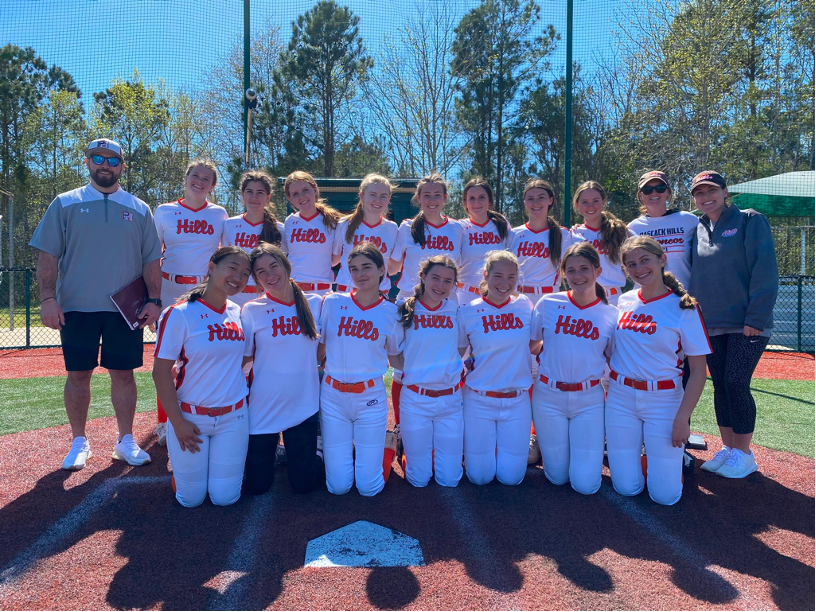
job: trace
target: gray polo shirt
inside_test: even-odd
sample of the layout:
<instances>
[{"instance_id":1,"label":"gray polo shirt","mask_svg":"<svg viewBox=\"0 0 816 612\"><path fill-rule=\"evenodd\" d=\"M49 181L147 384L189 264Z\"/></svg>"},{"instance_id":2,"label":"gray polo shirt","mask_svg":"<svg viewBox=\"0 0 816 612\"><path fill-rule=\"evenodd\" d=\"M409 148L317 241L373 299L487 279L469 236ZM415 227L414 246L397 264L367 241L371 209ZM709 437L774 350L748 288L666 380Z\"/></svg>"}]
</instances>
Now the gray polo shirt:
<instances>
[{"instance_id":1,"label":"gray polo shirt","mask_svg":"<svg viewBox=\"0 0 816 612\"><path fill-rule=\"evenodd\" d=\"M120 188L112 194L103 194L89 184L75 190L61 194L52 202L33 234L30 245L59 259L57 298L63 311L95 312L100 311L118 311L109 296L141 274L144 265L161 257L161 247L150 209L144 202Z\"/></svg>"}]
</instances>

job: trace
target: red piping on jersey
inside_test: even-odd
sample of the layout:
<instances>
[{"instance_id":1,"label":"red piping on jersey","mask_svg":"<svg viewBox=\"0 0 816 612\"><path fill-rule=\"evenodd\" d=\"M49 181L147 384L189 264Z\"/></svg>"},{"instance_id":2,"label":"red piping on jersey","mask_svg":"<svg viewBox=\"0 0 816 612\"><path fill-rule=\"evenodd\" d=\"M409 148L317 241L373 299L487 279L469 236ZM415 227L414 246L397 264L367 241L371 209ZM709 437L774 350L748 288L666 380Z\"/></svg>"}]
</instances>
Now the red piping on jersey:
<instances>
[{"instance_id":1,"label":"red piping on jersey","mask_svg":"<svg viewBox=\"0 0 816 612\"><path fill-rule=\"evenodd\" d=\"M583 226L590 230L595 232L599 232L601 230L598 228L594 228L586 224Z\"/></svg>"},{"instance_id":2,"label":"red piping on jersey","mask_svg":"<svg viewBox=\"0 0 816 612\"><path fill-rule=\"evenodd\" d=\"M383 221L383 217L381 215L379 222L373 225L368 225L370 224L366 223L364 219L361 222L361 224L366 226L367 227L372 229L377 227L381 225Z\"/></svg>"},{"instance_id":3,"label":"red piping on jersey","mask_svg":"<svg viewBox=\"0 0 816 612\"><path fill-rule=\"evenodd\" d=\"M199 299L197 301L211 310L219 314L223 314L225 312L226 306L226 300L224 305L221 309L217 309L213 306L208 303L201 298L197 298Z\"/></svg>"},{"instance_id":4,"label":"red piping on jersey","mask_svg":"<svg viewBox=\"0 0 816 612\"><path fill-rule=\"evenodd\" d=\"M161 344L163 339L163 334L165 330L167 323L171 313L175 306L171 306L168 310L161 322L159 327L157 341L155 350L154 355L157 356L161 348Z\"/></svg>"},{"instance_id":5,"label":"red piping on jersey","mask_svg":"<svg viewBox=\"0 0 816 612\"><path fill-rule=\"evenodd\" d=\"M440 301L440 303L435 308L431 308L424 303L420 297L418 300L426 310L431 311L435 311L440 309L444 301L444 300Z\"/></svg>"},{"instance_id":6,"label":"red piping on jersey","mask_svg":"<svg viewBox=\"0 0 816 612\"><path fill-rule=\"evenodd\" d=\"M183 198L179 198L178 200L178 204L184 208L191 211L192 212L199 212L202 210L206 209L209 204L210 204L209 201L205 201L205 205L198 209L194 209L187 206L183 203Z\"/></svg>"},{"instance_id":7,"label":"red piping on jersey","mask_svg":"<svg viewBox=\"0 0 816 612\"><path fill-rule=\"evenodd\" d=\"M179 358L181 362L181 366L177 375L175 388L178 390L182 384L184 380L186 372L186 366L189 360L186 356L185 351L183 346Z\"/></svg>"},{"instance_id":8,"label":"red piping on jersey","mask_svg":"<svg viewBox=\"0 0 816 612\"><path fill-rule=\"evenodd\" d=\"M637 293L638 297L643 304L647 304L664 298L674 293L670 289L664 294L658 296L647 300L644 300L641 293L641 289L639 289Z\"/></svg>"},{"instance_id":9,"label":"red piping on jersey","mask_svg":"<svg viewBox=\"0 0 816 612\"><path fill-rule=\"evenodd\" d=\"M298 214L303 221L309 222L314 219L320 214L320 210L316 210L315 214L311 217L307 218L299 211Z\"/></svg>"},{"instance_id":10,"label":"red piping on jersey","mask_svg":"<svg viewBox=\"0 0 816 612\"><path fill-rule=\"evenodd\" d=\"M572 296L573 290L569 290L567 293L567 296L570 302L576 307L581 310L585 309L590 308L596 305L601 301L600 296L593 302L584 306L579 305L578 303L574 301Z\"/></svg>"},{"instance_id":11,"label":"red piping on jersey","mask_svg":"<svg viewBox=\"0 0 816 612\"><path fill-rule=\"evenodd\" d=\"M482 297L483 301L488 304L496 308L502 308L511 302L512 298L510 297L503 303L501 305L497 305L488 300L487 297Z\"/></svg>"},{"instance_id":12,"label":"red piping on jersey","mask_svg":"<svg viewBox=\"0 0 816 612\"><path fill-rule=\"evenodd\" d=\"M474 225L481 228L485 227L490 223L491 219L488 217L484 224L480 224L478 223L473 220L472 217L469 217L469 221Z\"/></svg>"},{"instance_id":13,"label":"red piping on jersey","mask_svg":"<svg viewBox=\"0 0 816 612\"><path fill-rule=\"evenodd\" d=\"M709 349L709 351L714 352L711 346L710 341L709 335L707 331L707 328L704 321L699 303L695 304L696 308L706 339Z\"/></svg>"},{"instance_id":14,"label":"red piping on jersey","mask_svg":"<svg viewBox=\"0 0 816 612\"><path fill-rule=\"evenodd\" d=\"M265 295L269 300L288 307L295 305L294 299L291 303L287 303L277 299L273 297L267 292Z\"/></svg>"},{"instance_id":15,"label":"red piping on jersey","mask_svg":"<svg viewBox=\"0 0 816 612\"><path fill-rule=\"evenodd\" d=\"M253 227L256 227L263 224L263 218L260 222L256 223L253 223L248 220L245 212L243 215L242 213L242 219L249 225Z\"/></svg>"},{"instance_id":16,"label":"red piping on jersey","mask_svg":"<svg viewBox=\"0 0 816 612\"><path fill-rule=\"evenodd\" d=\"M444 221L441 225L435 225L426 219L425 222L428 225L434 228L435 229L439 229L443 227L447 224L449 220L448 217L447 217L443 215Z\"/></svg>"},{"instance_id":17,"label":"red piping on jersey","mask_svg":"<svg viewBox=\"0 0 816 612\"><path fill-rule=\"evenodd\" d=\"M375 307L384 301L384 297L380 293L379 300L366 307L364 307L358 303L356 299L355 300L355 295L358 289L354 289L350 294L351 299L358 308L364 311Z\"/></svg>"},{"instance_id":18,"label":"red piping on jersey","mask_svg":"<svg viewBox=\"0 0 816 612\"><path fill-rule=\"evenodd\" d=\"M550 229L549 224L540 230L536 230L532 229L529 225L529 222L525 223L526 228L533 233L536 234L548 231Z\"/></svg>"}]
</instances>

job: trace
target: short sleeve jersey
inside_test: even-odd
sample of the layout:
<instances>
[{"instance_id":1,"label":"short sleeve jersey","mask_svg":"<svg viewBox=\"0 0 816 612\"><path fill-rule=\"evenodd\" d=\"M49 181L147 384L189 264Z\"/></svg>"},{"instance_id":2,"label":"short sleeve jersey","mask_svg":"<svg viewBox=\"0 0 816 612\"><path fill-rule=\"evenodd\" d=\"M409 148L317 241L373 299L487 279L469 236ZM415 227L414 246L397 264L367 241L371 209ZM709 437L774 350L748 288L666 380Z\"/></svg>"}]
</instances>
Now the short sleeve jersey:
<instances>
[{"instance_id":1,"label":"short sleeve jersey","mask_svg":"<svg viewBox=\"0 0 816 612\"><path fill-rule=\"evenodd\" d=\"M397 320L397 306L382 297L369 307L361 307L354 298L355 290L350 293L333 293L324 298L320 319L321 343L326 344L326 359L325 372L334 379L346 383L356 383L383 376L388 367L387 355L399 355L399 343L403 334Z\"/></svg>"},{"instance_id":2,"label":"short sleeve jersey","mask_svg":"<svg viewBox=\"0 0 816 612\"><path fill-rule=\"evenodd\" d=\"M412 325L404 330L404 338L400 344L400 349L404 357L403 385L415 385L427 389L442 389L454 387L460 382L463 370L462 361L458 351L459 336L457 314L457 303L451 299L445 299L434 309L428 308L421 300L417 300Z\"/></svg>"},{"instance_id":3,"label":"short sleeve jersey","mask_svg":"<svg viewBox=\"0 0 816 612\"><path fill-rule=\"evenodd\" d=\"M614 349L610 362L611 369L622 375L638 380L651 381L672 379L682 375L683 360L685 356L698 356L710 354L711 348L699 307L692 309L680 309L680 298L669 291L661 296L644 301L638 289L623 294L618 301L619 310L614 337Z\"/></svg>"},{"instance_id":4,"label":"short sleeve jersey","mask_svg":"<svg viewBox=\"0 0 816 612\"><path fill-rule=\"evenodd\" d=\"M319 379L317 361L317 339L312 340L304 335L298 321L295 302L286 304L266 294L245 304L240 313L246 340L244 356L255 356L250 374L249 415L250 434L264 434L280 432L301 423L316 412L319 406ZM320 315L322 300L319 295L307 294L306 299L316 325Z\"/></svg>"},{"instance_id":5,"label":"short sleeve jersey","mask_svg":"<svg viewBox=\"0 0 816 612\"><path fill-rule=\"evenodd\" d=\"M459 308L458 314L459 348L471 346L474 359L474 369L468 373L465 382L472 389L480 391L503 391L529 388L532 383L531 365L532 361L529 347L533 307L531 302L526 296L513 296L501 305L494 304L484 298L479 298Z\"/></svg>"},{"instance_id":6,"label":"short sleeve jersey","mask_svg":"<svg viewBox=\"0 0 816 612\"><path fill-rule=\"evenodd\" d=\"M160 205L156 210L155 217L156 228L163 248L162 270L168 274L181 275L203 276L207 274L207 268L211 256L220 246L224 224L229 216L224 208L208 202L205 206L197 210L192 210L185 205L182 198L177 201Z\"/></svg>"},{"instance_id":7,"label":"short sleeve jersey","mask_svg":"<svg viewBox=\"0 0 816 612\"><path fill-rule=\"evenodd\" d=\"M550 227L537 231L530 228L527 223L512 230L510 251L519 259L520 276L519 283L524 286L541 287L558 287L560 283L559 271L554 265L550 256L549 243ZM559 228L561 235L561 257L575 239L567 229Z\"/></svg>"},{"instance_id":8,"label":"short sleeve jersey","mask_svg":"<svg viewBox=\"0 0 816 612\"><path fill-rule=\"evenodd\" d=\"M323 221L324 215L318 211L310 218L303 218L299 212L289 215L284 222L284 237L294 280L307 283L334 283L334 277L332 269L332 254L335 230L326 228Z\"/></svg>"},{"instance_id":9,"label":"short sleeve jersey","mask_svg":"<svg viewBox=\"0 0 816 612\"><path fill-rule=\"evenodd\" d=\"M412 219L405 219L399 227L397 239L392 258L403 261L402 273L397 285L400 290L407 291L412 291L419 281L419 269L421 262L435 255L446 255L459 264L462 245L463 231L462 227L458 222L445 218L441 226L435 226L425 221L425 231L426 241L424 246L417 244L411 234Z\"/></svg>"},{"instance_id":10,"label":"short sleeve jersey","mask_svg":"<svg viewBox=\"0 0 816 612\"><path fill-rule=\"evenodd\" d=\"M601 249L601 239L600 230L589 227L585 225L580 225L572 230L572 233L580 239L590 242L596 249L600 256L602 272L597 282L606 289L615 288L619 290L626 284L626 276L622 269L620 263L614 264L609 260L605 249ZM629 230L630 236L635 236L634 232Z\"/></svg>"},{"instance_id":11,"label":"short sleeve jersey","mask_svg":"<svg viewBox=\"0 0 816 612\"><path fill-rule=\"evenodd\" d=\"M347 259L352 249L358 244L364 242L370 242L376 245L382 253L385 262L387 263L394 248L398 230L397 223L383 218L377 225L371 226L363 221L357 229L354 234L352 243L346 242L346 233L348 226L348 218L340 220L334 235L333 255L341 255L340 267L336 281L339 286L346 287L346 292L353 287L351 276L348 270ZM380 289L386 292L390 290L391 284L390 278L386 275L380 285Z\"/></svg>"},{"instance_id":12,"label":"short sleeve jersey","mask_svg":"<svg viewBox=\"0 0 816 612\"><path fill-rule=\"evenodd\" d=\"M249 254L258 246L258 240L263 228L263 222L253 224L246 219L245 215L237 215L226 220L224 224L221 239L221 246L237 246L241 248ZM278 221L277 225L282 237L284 232L284 224ZM250 275L247 285L251 287L255 285L253 277ZM283 242L279 245L286 254L286 248Z\"/></svg>"},{"instance_id":13,"label":"short sleeve jersey","mask_svg":"<svg viewBox=\"0 0 816 612\"><path fill-rule=\"evenodd\" d=\"M495 223L489 219L482 226L469 218L458 221L463 229L462 245L460 260L459 279L461 283L477 288L483 278L484 261L488 252L495 250L507 250L511 237L511 227L507 224L507 236L505 240L501 238Z\"/></svg>"},{"instance_id":14,"label":"short sleeve jersey","mask_svg":"<svg viewBox=\"0 0 816 612\"><path fill-rule=\"evenodd\" d=\"M629 229L637 235L652 237L662 246L667 258L667 271L671 272L684 286L688 287L691 273L690 262L690 254L692 241L699 221L695 215L684 211L671 211L660 217L641 216L628 224Z\"/></svg>"},{"instance_id":15,"label":"short sleeve jersey","mask_svg":"<svg viewBox=\"0 0 816 612\"><path fill-rule=\"evenodd\" d=\"M543 348L539 358L539 372L554 381L569 383L575 383L600 379L603 375L606 362L605 355L610 355L618 311L614 306L603 303L599 298L584 307L573 301L571 292L562 292L544 296L536 305L533 317L532 340L543 340Z\"/></svg>"},{"instance_id":16,"label":"short sleeve jersey","mask_svg":"<svg viewBox=\"0 0 816 612\"><path fill-rule=\"evenodd\" d=\"M176 387L179 401L195 405L213 408L234 404L246 398L247 390L246 381L242 369L245 341L240 315L240 307L229 301L219 310L200 299L194 302L182 302L165 309L159 321L155 351L155 358L175 360L179 366Z\"/></svg>"},{"instance_id":17,"label":"short sleeve jersey","mask_svg":"<svg viewBox=\"0 0 816 612\"><path fill-rule=\"evenodd\" d=\"M52 201L31 238L30 245L58 259L57 299L63 311L95 312L100 311L116 312L117 308L109 297L141 274L144 265L161 257L161 247L151 211L144 202L120 188L111 194L103 194L89 184L83 187L60 195Z\"/></svg>"}]
</instances>

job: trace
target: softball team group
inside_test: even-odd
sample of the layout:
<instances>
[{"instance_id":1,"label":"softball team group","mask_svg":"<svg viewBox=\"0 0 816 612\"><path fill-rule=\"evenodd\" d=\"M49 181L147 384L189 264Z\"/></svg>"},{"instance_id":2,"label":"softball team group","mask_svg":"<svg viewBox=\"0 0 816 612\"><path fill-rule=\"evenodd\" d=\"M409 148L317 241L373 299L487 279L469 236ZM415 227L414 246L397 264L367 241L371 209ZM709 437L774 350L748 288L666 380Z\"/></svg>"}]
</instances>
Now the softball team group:
<instances>
[{"instance_id":1,"label":"softball team group","mask_svg":"<svg viewBox=\"0 0 816 612\"><path fill-rule=\"evenodd\" d=\"M188 166L184 198L156 209L155 220L164 249L162 299L166 307L159 322L153 374L159 402L159 438L168 447L177 499L183 506L199 506L208 494L215 505L232 504L244 493L262 494L272 487L279 434L285 442L289 483L296 492L309 492L324 479L329 492L343 495L355 485L360 494L371 497L384 489L396 445L396 434L387 430L388 403L383 378L390 363L394 370L391 395L404 449L405 476L412 485L423 488L433 477L441 486L456 486L464 474L474 483L520 484L526 472L533 423L547 479L589 495L600 489L605 448L615 491L634 496L646 487L656 503L675 504L682 495L682 455L689 436L689 419L706 383L706 356L712 352L700 307L688 293L694 237L701 222L693 214L668 210L671 193L668 179L662 172L647 172L637 185L642 215L628 226L607 211L604 187L593 181L582 184L573 195L573 207L585 222L567 230L550 215L556 202L551 184L537 178L527 182L522 199L529 222L514 228L494 209L491 185L477 178L464 185L463 198L468 218L457 222L443 214L449 194L444 178L434 173L419 180L414 198L421 211L398 226L385 218L393 187L385 177L371 173L362 181L356 210L344 217L322 201L316 181L307 172L293 172L284 183L285 198L296 211L280 224L269 207L273 182L264 172L250 171L241 178L241 197L247 212L234 218L206 200L218 181L214 165L198 159ZM727 442L744 432L722 422L724 448L702 468L733 478L751 473ZM695 176L691 193L702 191L714 225L727 204L725 182L718 173ZM390 275L399 274L397 303L389 302ZM714 187L723 191L718 211L710 205ZM636 289L620 295L628 274ZM742 455L754 459L741 437Z\"/></svg>"}]
</instances>

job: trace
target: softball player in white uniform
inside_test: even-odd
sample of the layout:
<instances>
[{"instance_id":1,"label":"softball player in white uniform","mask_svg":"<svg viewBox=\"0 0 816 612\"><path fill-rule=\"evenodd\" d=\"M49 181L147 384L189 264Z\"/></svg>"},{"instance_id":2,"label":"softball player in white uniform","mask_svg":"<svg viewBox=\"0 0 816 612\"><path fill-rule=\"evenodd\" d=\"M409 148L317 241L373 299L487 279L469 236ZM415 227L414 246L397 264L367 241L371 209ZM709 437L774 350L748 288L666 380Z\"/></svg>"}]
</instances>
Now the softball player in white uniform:
<instances>
[{"instance_id":1,"label":"softball player in white uniform","mask_svg":"<svg viewBox=\"0 0 816 612\"><path fill-rule=\"evenodd\" d=\"M645 445L647 464L646 484L651 498L659 504L672 505L681 498L683 451L689 435L689 419L703 390L706 376L706 356L711 350L702 317L694 299L685 292L671 273L665 272L666 258L659 244L651 238L642 236L627 240L622 249L622 258L628 274L640 287L621 296L618 305L619 313L614 336L614 350L610 363L611 377L606 406L606 432L609 467L615 490L624 495L636 495L644 489L644 479L641 464L641 445ZM688 357L690 373L684 392L682 382L683 356Z\"/></svg>"},{"instance_id":2,"label":"softball player in white uniform","mask_svg":"<svg viewBox=\"0 0 816 612\"><path fill-rule=\"evenodd\" d=\"M319 189L313 177L308 172L296 171L287 176L284 187L286 197L290 205L298 211L288 216L284 223L284 241L293 272L293 278L303 291L323 296L330 290L335 278L331 267L339 262L339 256L333 256L334 241L336 229L341 215L320 198Z\"/></svg>"},{"instance_id":3,"label":"softball player in white uniform","mask_svg":"<svg viewBox=\"0 0 816 612\"><path fill-rule=\"evenodd\" d=\"M336 280L337 284L336 291L344 294L352 290L353 286L347 264L348 256L355 245L365 242L371 242L379 248L385 261L388 261L394 248L398 231L397 224L385 218L392 192L392 186L386 177L376 174L368 174L361 183L358 203L353 213L343 218L338 224L334 236L333 256L340 258L340 267ZM380 285L380 289L386 296L391 288L390 278L386 275Z\"/></svg>"},{"instance_id":4,"label":"softball player in white uniform","mask_svg":"<svg viewBox=\"0 0 816 612\"><path fill-rule=\"evenodd\" d=\"M598 254L588 242L581 242L571 246L562 259L561 270L571 289L543 297L536 306L533 318L533 339L540 342L533 352L541 350L538 376L533 390L532 409L546 477L555 485L570 483L573 489L582 494L594 494L601 485L604 444L604 390L600 383L607 357L611 352L612 338L617 320L617 308L608 304L605 290L595 281L601 272Z\"/></svg>"},{"instance_id":5,"label":"softball player in white uniform","mask_svg":"<svg viewBox=\"0 0 816 612\"><path fill-rule=\"evenodd\" d=\"M385 269L381 251L372 243L362 243L353 249L347 262L355 289L349 294L333 293L325 297L320 318L320 342L326 353L325 375L321 387L320 414L325 460L327 489L333 494L346 494L354 483L362 496L374 496L384 487L383 465L388 407L383 380L388 364L388 357L397 355L402 334L397 317L397 307L382 296L379 288Z\"/></svg>"},{"instance_id":6,"label":"softball player in white uniform","mask_svg":"<svg viewBox=\"0 0 816 612\"><path fill-rule=\"evenodd\" d=\"M448 298L455 289L457 278L457 267L453 260L444 256L433 256L420 266L420 283L415 289L415 295L406 299L399 307L400 322L404 330L404 338L400 344L404 391L401 397L400 422L406 463L405 470L407 480L414 486L425 487L433 475L440 486L457 486L462 474L462 464L464 428L461 391L463 369L461 357L465 350L458 350L457 301Z\"/></svg>"},{"instance_id":7,"label":"softball player in white uniform","mask_svg":"<svg viewBox=\"0 0 816 612\"><path fill-rule=\"evenodd\" d=\"M531 323L533 306L528 298L514 293L518 282L518 264L515 256L506 251L493 251L486 257L482 297L460 308L458 314L459 348L471 347L474 368L467 375L463 394L465 431L464 436L465 469L468 479L475 484L485 484L496 478L503 484L516 485L522 481L526 470L531 417L530 388L532 383L531 368Z\"/></svg>"},{"instance_id":8,"label":"softball player in white uniform","mask_svg":"<svg viewBox=\"0 0 816 612\"><path fill-rule=\"evenodd\" d=\"M456 296L459 304L463 305L481 296L479 286L483 278L482 273L486 254L493 250L508 249L510 240L510 225L504 216L492 209L494 196L491 186L480 176L469 181L463 189L463 205L470 218L459 221L463 229L462 246Z\"/></svg>"},{"instance_id":9,"label":"softball player in white uniform","mask_svg":"<svg viewBox=\"0 0 816 612\"><path fill-rule=\"evenodd\" d=\"M258 246L259 242L264 242L281 247L284 225L276 219L270 205L273 183L269 175L261 171L248 171L241 176L241 199L246 211L244 214L231 217L225 221L221 241L222 246L233 245L240 247L249 254ZM252 276L242 293L229 298L240 306L257 297L261 289L257 287Z\"/></svg>"},{"instance_id":10,"label":"softball player in white uniform","mask_svg":"<svg viewBox=\"0 0 816 612\"><path fill-rule=\"evenodd\" d=\"M153 375L158 395L166 409L170 423L167 434L167 448L172 465L176 498L184 507L200 506L208 493L214 505L230 505L240 497L248 439L248 423L246 405L247 385L241 366L245 343L238 306L226 298L241 291L248 280L250 269L249 257L237 247L221 247L212 255L207 271L208 279L193 290L187 300L167 308L159 321ZM175 382L172 372L175 362L181 363Z\"/></svg>"}]
</instances>

